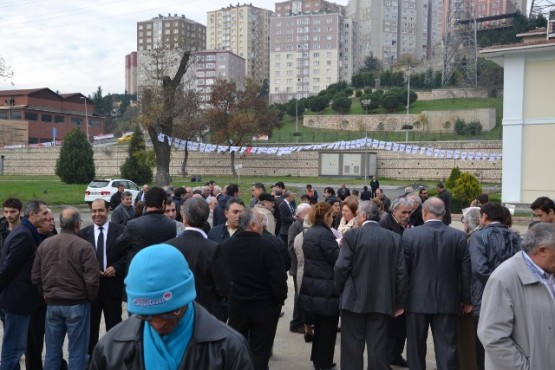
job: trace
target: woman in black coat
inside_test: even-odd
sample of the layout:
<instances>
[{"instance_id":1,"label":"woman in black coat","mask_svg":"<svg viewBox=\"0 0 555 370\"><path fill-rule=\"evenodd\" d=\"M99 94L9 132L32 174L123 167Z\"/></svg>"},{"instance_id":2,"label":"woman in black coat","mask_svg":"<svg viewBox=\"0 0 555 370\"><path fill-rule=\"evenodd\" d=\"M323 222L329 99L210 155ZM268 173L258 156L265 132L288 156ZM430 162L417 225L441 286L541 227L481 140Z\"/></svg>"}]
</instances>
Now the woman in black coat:
<instances>
[{"instance_id":1,"label":"woman in black coat","mask_svg":"<svg viewBox=\"0 0 555 370\"><path fill-rule=\"evenodd\" d=\"M312 344L311 359L316 369L330 369L335 366L333 360L339 314L339 297L335 289L334 276L334 266L339 254L339 247L330 228L333 220L332 216L333 210L329 203L321 202L315 205L307 217L312 226L305 232L303 244L303 251L305 259L304 274L300 290L299 301L302 309L314 315L314 339Z\"/></svg>"}]
</instances>

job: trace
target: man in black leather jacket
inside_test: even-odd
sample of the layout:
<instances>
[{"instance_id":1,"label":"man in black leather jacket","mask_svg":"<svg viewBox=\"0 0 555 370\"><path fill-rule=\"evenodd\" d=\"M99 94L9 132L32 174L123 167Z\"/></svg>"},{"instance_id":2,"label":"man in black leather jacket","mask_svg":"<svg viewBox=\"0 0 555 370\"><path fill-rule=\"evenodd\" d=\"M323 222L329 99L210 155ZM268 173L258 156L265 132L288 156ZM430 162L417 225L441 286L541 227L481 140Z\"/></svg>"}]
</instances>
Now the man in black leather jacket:
<instances>
[{"instance_id":1,"label":"man in black leather jacket","mask_svg":"<svg viewBox=\"0 0 555 370\"><path fill-rule=\"evenodd\" d=\"M160 244L142 249L132 261L125 281L128 300L128 309L133 315L109 331L98 343L94 350L89 369L128 369L141 370L149 368L204 369L253 370L253 366L248 345L243 336L211 315L201 306L194 302L196 295L193 275L182 253L176 248L168 244Z\"/></svg>"}]
</instances>

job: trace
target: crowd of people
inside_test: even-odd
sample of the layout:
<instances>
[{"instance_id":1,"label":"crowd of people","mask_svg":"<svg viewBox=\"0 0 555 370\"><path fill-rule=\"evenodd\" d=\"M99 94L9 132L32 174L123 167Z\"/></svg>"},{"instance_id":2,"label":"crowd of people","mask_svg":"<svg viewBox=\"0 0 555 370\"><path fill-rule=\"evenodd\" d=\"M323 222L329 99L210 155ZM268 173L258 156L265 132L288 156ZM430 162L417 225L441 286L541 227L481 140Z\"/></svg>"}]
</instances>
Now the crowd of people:
<instances>
[{"instance_id":1,"label":"crowd of people","mask_svg":"<svg viewBox=\"0 0 555 370\"><path fill-rule=\"evenodd\" d=\"M441 182L436 185L438 197L430 197L426 187L408 188L397 198L388 199L375 176L361 192L346 186L322 188L321 194L309 183L300 196L280 181L267 188L262 182L250 186L251 201L245 206L236 183L221 187L212 181L199 188L144 186L136 198L120 187L109 202L99 198L90 205L92 224L83 228L79 209L65 206L59 215L60 231L56 230L53 212L39 199L24 205L16 197L4 200L0 231L0 312L4 327L0 370L17 369L24 353L26 369L246 369L267 370L285 299L293 299L293 312L289 324L290 333L300 333L311 346L310 359L315 369L335 369L334 354L338 330L341 352L340 369L363 370L366 347L368 369L391 369L391 365L425 370L428 330L432 331L437 369L555 369L554 339L555 293L555 203L547 197L540 197L530 205L536 219L523 237L513 230L511 212L483 194L462 212L463 231L451 226L451 195ZM67 334L69 352L66 360L61 349ZM288 295L287 272L292 276L294 291ZM99 339L102 314L108 332ZM122 302L127 302L128 317L124 319Z\"/></svg>"}]
</instances>

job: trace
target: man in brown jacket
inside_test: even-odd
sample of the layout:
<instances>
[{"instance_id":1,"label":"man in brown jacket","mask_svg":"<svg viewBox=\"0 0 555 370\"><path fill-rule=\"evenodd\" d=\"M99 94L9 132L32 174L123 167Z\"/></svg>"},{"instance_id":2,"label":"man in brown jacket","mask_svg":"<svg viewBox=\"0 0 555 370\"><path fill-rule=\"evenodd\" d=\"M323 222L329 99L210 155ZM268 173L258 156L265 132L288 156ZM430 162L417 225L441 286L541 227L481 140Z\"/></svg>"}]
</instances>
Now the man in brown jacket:
<instances>
[{"instance_id":1,"label":"man in brown jacket","mask_svg":"<svg viewBox=\"0 0 555 370\"><path fill-rule=\"evenodd\" d=\"M32 280L47 303L46 324L46 339L47 347L44 365L44 369L60 369L62 346L67 332L69 342L69 369L82 369L86 367L88 359L87 355L90 326L90 302L96 298L99 287L99 265L92 244L77 236L82 222L79 211L73 207L67 207L60 214L61 233L42 242L37 250L31 276Z\"/></svg>"}]
</instances>

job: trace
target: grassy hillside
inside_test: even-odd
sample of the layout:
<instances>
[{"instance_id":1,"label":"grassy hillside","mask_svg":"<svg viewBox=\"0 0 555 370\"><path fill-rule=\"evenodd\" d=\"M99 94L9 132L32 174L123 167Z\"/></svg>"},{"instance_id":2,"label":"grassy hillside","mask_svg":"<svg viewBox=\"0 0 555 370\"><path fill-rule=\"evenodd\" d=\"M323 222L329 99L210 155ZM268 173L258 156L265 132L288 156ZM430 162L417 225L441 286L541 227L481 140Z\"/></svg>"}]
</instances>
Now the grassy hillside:
<instances>
[{"instance_id":1,"label":"grassy hillside","mask_svg":"<svg viewBox=\"0 0 555 370\"><path fill-rule=\"evenodd\" d=\"M501 124L503 109L503 98L497 98L477 99L447 99L428 101L417 101L411 105L409 113L418 114L424 111L451 110L485 108L496 108L496 128L491 131L483 133L475 138L456 134L416 132L408 132L408 141L473 140L501 140ZM301 136L294 136L295 130L295 118L285 114L282 129L275 130L269 141L276 143L301 143L324 142L343 140L349 140L364 137L365 131L356 131L328 130L310 128L302 126L302 118L299 116L298 127ZM379 131L368 132L369 137L390 141L404 141L406 133ZM351 109L351 114L366 114L361 106L358 98L353 98L353 103ZM330 115L335 114L329 106L322 114ZM384 114L383 109L376 109L371 114ZM397 113L403 113L407 110L402 108ZM313 115L310 111L307 115Z\"/></svg>"}]
</instances>

